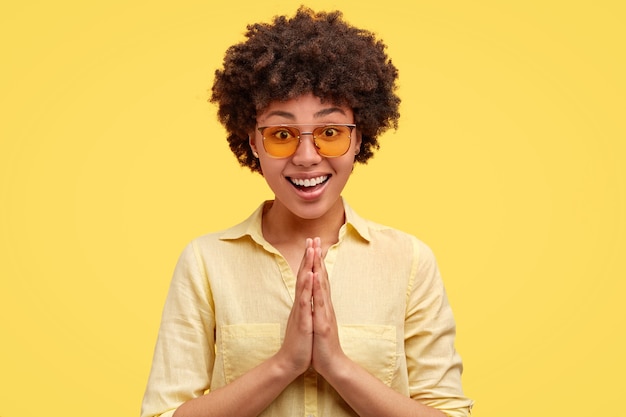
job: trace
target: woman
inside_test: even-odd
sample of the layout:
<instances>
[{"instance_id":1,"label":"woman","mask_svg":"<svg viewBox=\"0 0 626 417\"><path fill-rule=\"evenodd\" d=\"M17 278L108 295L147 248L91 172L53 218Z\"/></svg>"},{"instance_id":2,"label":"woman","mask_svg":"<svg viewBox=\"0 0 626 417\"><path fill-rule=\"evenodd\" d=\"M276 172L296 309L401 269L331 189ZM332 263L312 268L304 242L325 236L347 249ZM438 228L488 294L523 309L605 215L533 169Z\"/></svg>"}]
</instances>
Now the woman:
<instances>
[{"instance_id":1,"label":"woman","mask_svg":"<svg viewBox=\"0 0 626 417\"><path fill-rule=\"evenodd\" d=\"M462 364L454 348L454 321L433 256L427 246L408 234L361 219L340 196L356 162L365 163L378 147L377 137L386 129L397 126L399 100L395 93L397 71L385 54L385 45L368 32L346 24L339 13L316 13L301 7L293 18L276 17L272 23L248 26L247 40L228 49L222 70L217 71L212 93L232 150L241 164L263 175L276 198L263 203L249 219L230 229L195 239L183 252L176 268L164 310L149 381L142 408L142 416L425 416L468 416L472 401L463 396L460 381Z\"/></svg>"}]
</instances>

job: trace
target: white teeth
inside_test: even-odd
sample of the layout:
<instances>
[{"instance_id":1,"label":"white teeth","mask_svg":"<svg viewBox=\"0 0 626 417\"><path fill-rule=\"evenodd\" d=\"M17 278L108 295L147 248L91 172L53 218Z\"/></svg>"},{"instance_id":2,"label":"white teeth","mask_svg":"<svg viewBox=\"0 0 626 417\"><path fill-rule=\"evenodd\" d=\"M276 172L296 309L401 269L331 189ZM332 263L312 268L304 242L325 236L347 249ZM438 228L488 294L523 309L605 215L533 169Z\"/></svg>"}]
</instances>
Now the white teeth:
<instances>
[{"instance_id":1,"label":"white teeth","mask_svg":"<svg viewBox=\"0 0 626 417\"><path fill-rule=\"evenodd\" d=\"M327 180L328 176L319 176L319 177L307 179L302 179L290 178L291 182L297 186L312 187L322 183Z\"/></svg>"}]
</instances>

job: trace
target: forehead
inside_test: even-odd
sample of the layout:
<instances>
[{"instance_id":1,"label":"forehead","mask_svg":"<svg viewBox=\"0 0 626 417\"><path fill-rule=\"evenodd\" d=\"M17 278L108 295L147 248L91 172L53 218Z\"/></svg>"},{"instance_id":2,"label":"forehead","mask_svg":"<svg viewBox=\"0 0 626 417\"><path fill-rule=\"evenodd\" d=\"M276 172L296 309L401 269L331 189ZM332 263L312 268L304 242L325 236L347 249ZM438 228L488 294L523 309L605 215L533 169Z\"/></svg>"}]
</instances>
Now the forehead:
<instances>
[{"instance_id":1,"label":"forehead","mask_svg":"<svg viewBox=\"0 0 626 417\"><path fill-rule=\"evenodd\" d=\"M293 122L299 120L304 120L309 121L321 119L330 116L337 116L343 119L353 119L353 114L352 109L344 105L340 105L320 98L311 94L306 94L287 100L278 100L270 102L266 108L257 114L257 121L263 121L269 119L279 119Z\"/></svg>"}]
</instances>

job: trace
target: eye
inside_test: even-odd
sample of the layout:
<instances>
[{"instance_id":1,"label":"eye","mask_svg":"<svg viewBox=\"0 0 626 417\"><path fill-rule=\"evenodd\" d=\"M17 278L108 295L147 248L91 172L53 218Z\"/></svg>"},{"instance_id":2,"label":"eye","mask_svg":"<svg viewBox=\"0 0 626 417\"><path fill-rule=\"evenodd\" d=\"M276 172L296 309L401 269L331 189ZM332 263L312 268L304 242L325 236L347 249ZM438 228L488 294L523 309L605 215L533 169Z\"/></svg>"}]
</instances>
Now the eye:
<instances>
[{"instance_id":1,"label":"eye","mask_svg":"<svg viewBox=\"0 0 626 417\"><path fill-rule=\"evenodd\" d=\"M284 128L280 127L282 128L277 128L273 129L268 133L270 133L272 138L279 141L286 141L295 138L295 136L291 130Z\"/></svg>"},{"instance_id":2,"label":"eye","mask_svg":"<svg viewBox=\"0 0 626 417\"><path fill-rule=\"evenodd\" d=\"M329 127L324 127L321 132L321 136L327 137L331 137L339 135L340 133L338 129L336 127L328 126Z\"/></svg>"},{"instance_id":3,"label":"eye","mask_svg":"<svg viewBox=\"0 0 626 417\"><path fill-rule=\"evenodd\" d=\"M275 133L275 136L280 139L287 139L290 137L290 133L288 131L284 130L280 130Z\"/></svg>"}]
</instances>

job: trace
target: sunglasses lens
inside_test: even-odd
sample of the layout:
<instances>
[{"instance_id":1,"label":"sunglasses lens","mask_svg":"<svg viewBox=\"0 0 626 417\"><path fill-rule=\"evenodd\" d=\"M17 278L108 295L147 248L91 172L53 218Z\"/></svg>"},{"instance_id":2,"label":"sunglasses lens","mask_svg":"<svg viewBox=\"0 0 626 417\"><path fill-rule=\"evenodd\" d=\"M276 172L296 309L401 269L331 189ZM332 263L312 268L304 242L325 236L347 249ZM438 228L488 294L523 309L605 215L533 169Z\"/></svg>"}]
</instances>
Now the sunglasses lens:
<instances>
[{"instance_id":1,"label":"sunglasses lens","mask_svg":"<svg viewBox=\"0 0 626 417\"><path fill-rule=\"evenodd\" d=\"M344 155L350 147L351 137L351 129L345 126L330 125L316 128L313 132L316 147L321 155L328 157L336 157Z\"/></svg>"},{"instance_id":2,"label":"sunglasses lens","mask_svg":"<svg viewBox=\"0 0 626 417\"><path fill-rule=\"evenodd\" d=\"M263 136L264 140L263 142L266 152L273 157L282 158L290 156L296 151L299 143L299 131L295 128L284 126L271 126L273 127L268 127L263 130Z\"/></svg>"}]
</instances>

